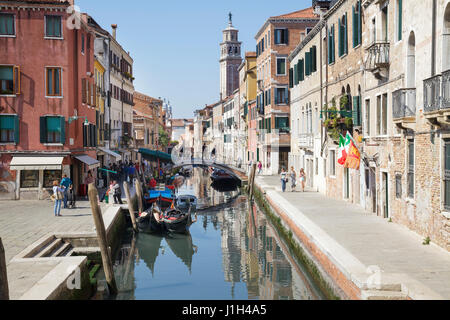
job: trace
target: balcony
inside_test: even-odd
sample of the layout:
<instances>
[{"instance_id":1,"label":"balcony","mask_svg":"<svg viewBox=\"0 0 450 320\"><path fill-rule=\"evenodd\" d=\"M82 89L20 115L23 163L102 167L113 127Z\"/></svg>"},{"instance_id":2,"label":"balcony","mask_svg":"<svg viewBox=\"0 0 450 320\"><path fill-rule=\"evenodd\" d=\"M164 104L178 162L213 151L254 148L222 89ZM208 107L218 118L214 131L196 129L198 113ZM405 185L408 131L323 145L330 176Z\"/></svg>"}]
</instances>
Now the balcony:
<instances>
[{"instance_id":1,"label":"balcony","mask_svg":"<svg viewBox=\"0 0 450 320\"><path fill-rule=\"evenodd\" d=\"M405 89L400 89L392 93L393 99L393 122L399 127L403 129L411 128L406 124L415 123L416 115L416 88L403 88Z\"/></svg>"},{"instance_id":2,"label":"balcony","mask_svg":"<svg viewBox=\"0 0 450 320\"><path fill-rule=\"evenodd\" d=\"M390 49L390 42L382 40L384 41L375 41L365 50L368 51L368 56L365 64L365 68L373 73L378 78L386 77L385 73L389 67L390 63L389 57Z\"/></svg>"},{"instance_id":3,"label":"balcony","mask_svg":"<svg viewBox=\"0 0 450 320\"><path fill-rule=\"evenodd\" d=\"M440 123L450 123L450 69L440 74L424 80L424 115L432 124L437 125Z\"/></svg>"},{"instance_id":4,"label":"balcony","mask_svg":"<svg viewBox=\"0 0 450 320\"><path fill-rule=\"evenodd\" d=\"M310 149L314 146L313 145L314 138L312 133L307 133L305 134L303 133L298 135L298 144L299 148L303 148Z\"/></svg>"}]
</instances>

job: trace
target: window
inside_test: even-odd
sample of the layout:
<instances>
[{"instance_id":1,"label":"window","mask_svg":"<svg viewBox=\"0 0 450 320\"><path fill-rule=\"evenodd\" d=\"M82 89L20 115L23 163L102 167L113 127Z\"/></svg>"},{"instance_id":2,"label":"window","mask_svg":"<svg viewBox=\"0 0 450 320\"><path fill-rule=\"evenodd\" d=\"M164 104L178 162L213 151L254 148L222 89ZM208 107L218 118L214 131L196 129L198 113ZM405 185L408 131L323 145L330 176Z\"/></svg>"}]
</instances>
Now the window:
<instances>
[{"instance_id":1,"label":"window","mask_svg":"<svg viewBox=\"0 0 450 320\"><path fill-rule=\"evenodd\" d=\"M288 94L288 88L275 88L275 104L279 105L280 104L287 104L289 103Z\"/></svg>"},{"instance_id":2,"label":"window","mask_svg":"<svg viewBox=\"0 0 450 320\"><path fill-rule=\"evenodd\" d=\"M275 29L275 43L276 45L281 44L287 44L289 43L288 38L288 33L289 35L288 29Z\"/></svg>"},{"instance_id":3,"label":"window","mask_svg":"<svg viewBox=\"0 0 450 320\"><path fill-rule=\"evenodd\" d=\"M62 96L61 83L61 68L55 68L51 67L53 68L46 68L46 95L49 97L57 97Z\"/></svg>"},{"instance_id":4,"label":"window","mask_svg":"<svg viewBox=\"0 0 450 320\"><path fill-rule=\"evenodd\" d=\"M61 16L50 15L46 15L45 18L45 33L46 37L53 38L62 38L62 21Z\"/></svg>"},{"instance_id":5,"label":"window","mask_svg":"<svg viewBox=\"0 0 450 320\"><path fill-rule=\"evenodd\" d=\"M347 13L345 13L345 15L338 19L339 33L339 56L341 57L346 54L348 53L347 28Z\"/></svg>"},{"instance_id":6,"label":"window","mask_svg":"<svg viewBox=\"0 0 450 320\"><path fill-rule=\"evenodd\" d=\"M84 125L83 128L83 146L86 147L96 147L97 145L97 126L92 124L88 124L90 125ZM125 127L125 123L124 122L124 127ZM126 128L123 130L126 131Z\"/></svg>"},{"instance_id":7,"label":"window","mask_svg":"<svg viewBox=\"0 0 450 320\"><path fill-rule=\"evenodd\" d=\"M20 94L20 68L17 66L0 66L0 95L11 95Z\"/></svg>"},{"instance_id":8,"label":"window","mask_svg":"<svg viewBox=\"0 0 450 320\"><path fill-rule=\"evenodd\" d=\"M294 67L294 69L290 67L289 72L289 88L293 88L294 84L294 71L295 70L295 77L297 73L297 63Z\"/></svg>"},{"instance_id":9,"label":"window","mask_svg":"<svg viewBox=\"0 0 450 320\"><path fill-rule=\"evenodd\" d=\"M398 41L402 40L402 0L397 0L397 39Z\"/></svg>"},{"instance_id":10,"label":"window","mask_svg":"<svg viewBox=\"0 0 450 320\"><path fill-rule=\"evenodd\" d=\"M330 150L330 168L329 172L331 176L335 176L336 172L335 170L336 168L336 151L334 150Z\"/></svg>"},{"instance_id":11,"label":"window","mask_svg":"<svg viewBox=\"0 0 450 320\"><path fill-rule=\"evenodd\" d=\"M44 178L43 187L46 188L51 188L53 187L53 183L55 180L60 181L62 177L62 171L60 170L44 170Z\"/></svg>"},{"instance_id":12,"label":"window","mask_svg":"<svg viewBox=\"0 0 450 320\"><path fill-rule=\"evenodd\" d=\"M388 98L387 94L383 94L382 99L382 133L383 135L387 135L387 111L388 107L387 102L388 104L387 96Z\"/></svg>"},{"instance_id":13,"label":"window","mask_svg":"<svg viewBox=\"0 0 450 320\"><path fill-rule=\"evenodd\" d=\"M15 18L13 14L9 14L1 13L0 16L0 36L14 36L15 34L15 23L14 18Z\"/></svg>"},{"instance_id":14,"label":"window","mask_svg":"<svg viewBox=\"0 0 450 320\"><path fill-rule=\"evenodd\" d=\"M297 71L297 83L304 80L304 70L305 72L304 63L304 59L300 59L298 62Z\"/></svg>"},{"instance_id":15,"label":"window","mask_svg":"<svg viewBox=\"0 0 450 320\"><path fill-rule=\"evenodd\" d=\"M81 53L83 53L84 55L85 49L85 37L83 33L81 36Z\"/></svg>"},{"instance_id":16,"label":"window","mask_svg":"<svg viewBox=\"0 0 450 320\"><path fill-rule=\"evenodd\" d=\"M65 118L61 116L44 116L40 118L40 142L44 144L50 143L61 144L65 144Z\"/></svg>"},{"instance_id":17,"label":"window","mask_svg":"<svg viewBox=\"0 0 450 320\"><path fill-rule=\"evenodd\" d=\"M396 192L396 197L397 199L401 199L402 195L402 176L397 174L395 178Z\"/></svg>"},{"instance_id":18,"label":"window","mask_svg":"<svg viewBox=\"0 0 450 320\"><path fill-rule=\"evenodd\" d=\"M377 96L377 101L376 124L376 132L379 136L381 133L381 96Z\"/></svg>"},{"instance_id":19,"label":"window","mask_svg":"<svg viewBox=\"0 0 450 320\"><path fill-rule=\"evenodd\" d=\"M444 140L444 193L444 209L446 210L450 210L450 140Z\"/></svg>"},{"instance_id":20,"label":"window","mask_svg":"<svg viewBox=\"0 0 450 320\"><path fill-rule=\"evenodd\" d=\"M37 170L21 170L20 173L20 179L21 179L20 183L20 187L23 188L37 188L39 185L39 171Z\"/></svg>"},{"instance_id":21,"label":"window","mask_svg":"<svg viewBox=\"0 0 450 320\"><path fill-rule=\"evenodd\" d=\"M408 175L407 173L408 185L408 197L410 198L414 198L414 140L412 140L414 139L408 140L408 164L407 169Z\"/></svg>"},{"instance_id":22,"label":"window","mask_svg":"<svg viewBox=\"0 0 450 320\"><path fill-rule=\"evenodd\" d=\"M353 111L352 109L353 125L356 126L361 126L361 97L359 96L354 96L353 99Z\"/></svg>"},{"instance_id":23,"label":"window","mask_svg":"<svg viewBox=\"0 0 450 320\"><path fill-rule=\"evenodd\" d=\"M328 32L328 64L333 64L335 61L335 38L334 25L332 25Z\"/></svg>"},{"instance_id":24,"label":"window","mask_svg":"<svg viewBox=\"0 0 450 320\"><path fill-rule=\"evenodd\" d=\"M16 115L0 115L0 143L14 143L18 144L19 142L19 117Z\"/></svg>"},{"instance_id":25,"label":"window","mask_svg":"<svg viewBox=\"0 0 450 320\"><path fill-rule=\"evenodd\" d=\"M286 58L277 58L277 75L286 75Z\"/></svg>"},{"instance_id":26,"label":"window","mask_svg":"<svg viewBox=\"0 0 450 320\"><path fill-rule=\"evenodd\" d=\"M365 102L365 134L368 136L370 136L371 132L370 131L370 101L368 98Z\"/></svg>"},{"instance_id":27,"label":"window","mask_svg":"<svg viewBox=\"0 0 450 320\"><path fill-rule=\"evenodd\" d=\"M353 48L361 44L362 32L362 22L361 1L357 1L356 6L352 6L352 19L353 23L352 27L353 33Z\"/></svg>"},{"instance_id":28,"label":"window","mask_svg":"<svg viewBox=\"0 0 450 320\"><path fill-rule=\"evenodd\" d=\"M289 118L287 117L275 117L275 129L278 129L280 133L287 133L290 131L289 128Z\"/></svg>"}]
</instances>

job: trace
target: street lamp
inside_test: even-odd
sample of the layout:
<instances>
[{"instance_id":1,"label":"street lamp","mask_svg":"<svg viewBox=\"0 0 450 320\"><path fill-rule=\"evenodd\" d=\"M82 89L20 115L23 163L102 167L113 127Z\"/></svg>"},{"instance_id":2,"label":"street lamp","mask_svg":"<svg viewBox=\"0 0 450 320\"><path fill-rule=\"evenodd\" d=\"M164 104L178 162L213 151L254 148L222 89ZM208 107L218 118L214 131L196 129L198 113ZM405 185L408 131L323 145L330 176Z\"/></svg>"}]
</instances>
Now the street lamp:
<instances>
[{"instance_id":1,"label":"street lamp","mask_svg":"<svg viewBox=\"0 0 450 320\"><path fill-rule=\"evenodd\" d=\"M84 124L84 126L89 126L89 122L86 116L72 116L74 117L69 117L68 119L68 123L70 124L74 121L79 119L83 119L83 118L85 119Z\"/></svg>"}]
</instances>

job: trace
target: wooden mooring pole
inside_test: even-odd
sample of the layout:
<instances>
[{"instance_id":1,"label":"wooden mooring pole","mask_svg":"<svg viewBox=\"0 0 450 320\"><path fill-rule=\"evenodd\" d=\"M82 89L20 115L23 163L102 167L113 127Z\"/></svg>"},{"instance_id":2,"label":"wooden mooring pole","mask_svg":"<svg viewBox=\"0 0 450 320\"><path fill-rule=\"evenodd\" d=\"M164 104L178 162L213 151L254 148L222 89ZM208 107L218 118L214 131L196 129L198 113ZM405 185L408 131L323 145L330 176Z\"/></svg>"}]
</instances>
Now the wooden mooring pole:
<instances>
[{"instance_id":1,"label":"wooden mooring pole","mask_svg":"<svg viewBox=\"0 0 450 320\"><path fill-rule=\"evenodd\" d=\"M0 237L0 300L9 300L9 290L7 276L6 261L4 248L2 243L2 239Z\"/></svg>"},{"instance_id":2,"label":"wooden mooring pole","mask_svg":"<svg viewBox=\"0 0 450 320\"><path fill-rule=\"evenodd\" d=\"M88 194L93 216L99 243L102 259L103 268L105 273L106 280L109 288L109 292L114 295L118 293L114 275L112 262L110 250L108 248L107 236L102 215L101 210L98 204L98 192L94 184L89 184L88 189Z\"/></svg>"},{"instance_id":3,"label":"wooden mooring pole","mask_svg":"<svg viewBox=\"0 0 450 320\"><path fill-rule=\"evenodd\" d=\"M125 180L123 184L123 185L127 200L129 213L131 218L133 230L136 232L138 232L135 213L136 213L135 207L131 197L128 183Z\"/></svg>"},{"instance_id":4,"label":"wooden mooring pole","mask_svg":"<svg viewBox=\"0 0 450 320\"><path fill-rule=\"evenodd\" d=\"M135 182L135 186L136 194L138 202L138 209L139 213L142 213L144 211L143 204L143 191L141 181L140 183L139 179L136 179Z\"/></svg>"},{"instance_id":5,"label":"wooden mooring pole","mask_svg":"<svg viewBox=\"0 0 450 320\"><path fill-rule=\"evenodd\" d=\"M251 202L253 200L254 188L254 183L256 172L256 164L255 162L252 166L249 183L249 201Z\"/></svg>"}]
</instances>

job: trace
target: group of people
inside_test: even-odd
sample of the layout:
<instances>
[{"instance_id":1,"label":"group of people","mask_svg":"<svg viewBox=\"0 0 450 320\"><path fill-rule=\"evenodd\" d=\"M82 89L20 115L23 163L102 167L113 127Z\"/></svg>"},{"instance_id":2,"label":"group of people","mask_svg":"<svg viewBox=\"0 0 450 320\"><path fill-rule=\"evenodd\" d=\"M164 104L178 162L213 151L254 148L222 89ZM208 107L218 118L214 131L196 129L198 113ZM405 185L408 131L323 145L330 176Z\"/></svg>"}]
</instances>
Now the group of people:
<instances>
[{"instance_id":1,"label":"group of people","mask_svg":"<svg viewBox=\"0 0 450 320\"><path fill-rule=\"evenodd\" d=\"M140 173L140 164L138 163L134 163L131 161L124 161L126 162L119 161L119 163L110 164L107 169L110 171L112 171L116 173L111 173L111 178L116 181L120 180L125 181L125 180L132 181L135 176L135 175Z\"/></svg>"},{"instance_id":2,"label":"group of people","mask_svg":"<svg viewBox=\"0 0 450 320\"><path fill-rule=\"evenodd\" d=\"M297 182L296 177L297 179L297 174L294 168L295 167L291 167L291 171L289 173L283 168L282 168L280 176L282 185L282 191L285 192L286 190L286 186L290 178L291 184L291 192L295 192L295 187L296 189ZM306 175L306 174L303 168L300 171L299 176L303 192L305 191Z\"/></svg>"}]
</instances>

